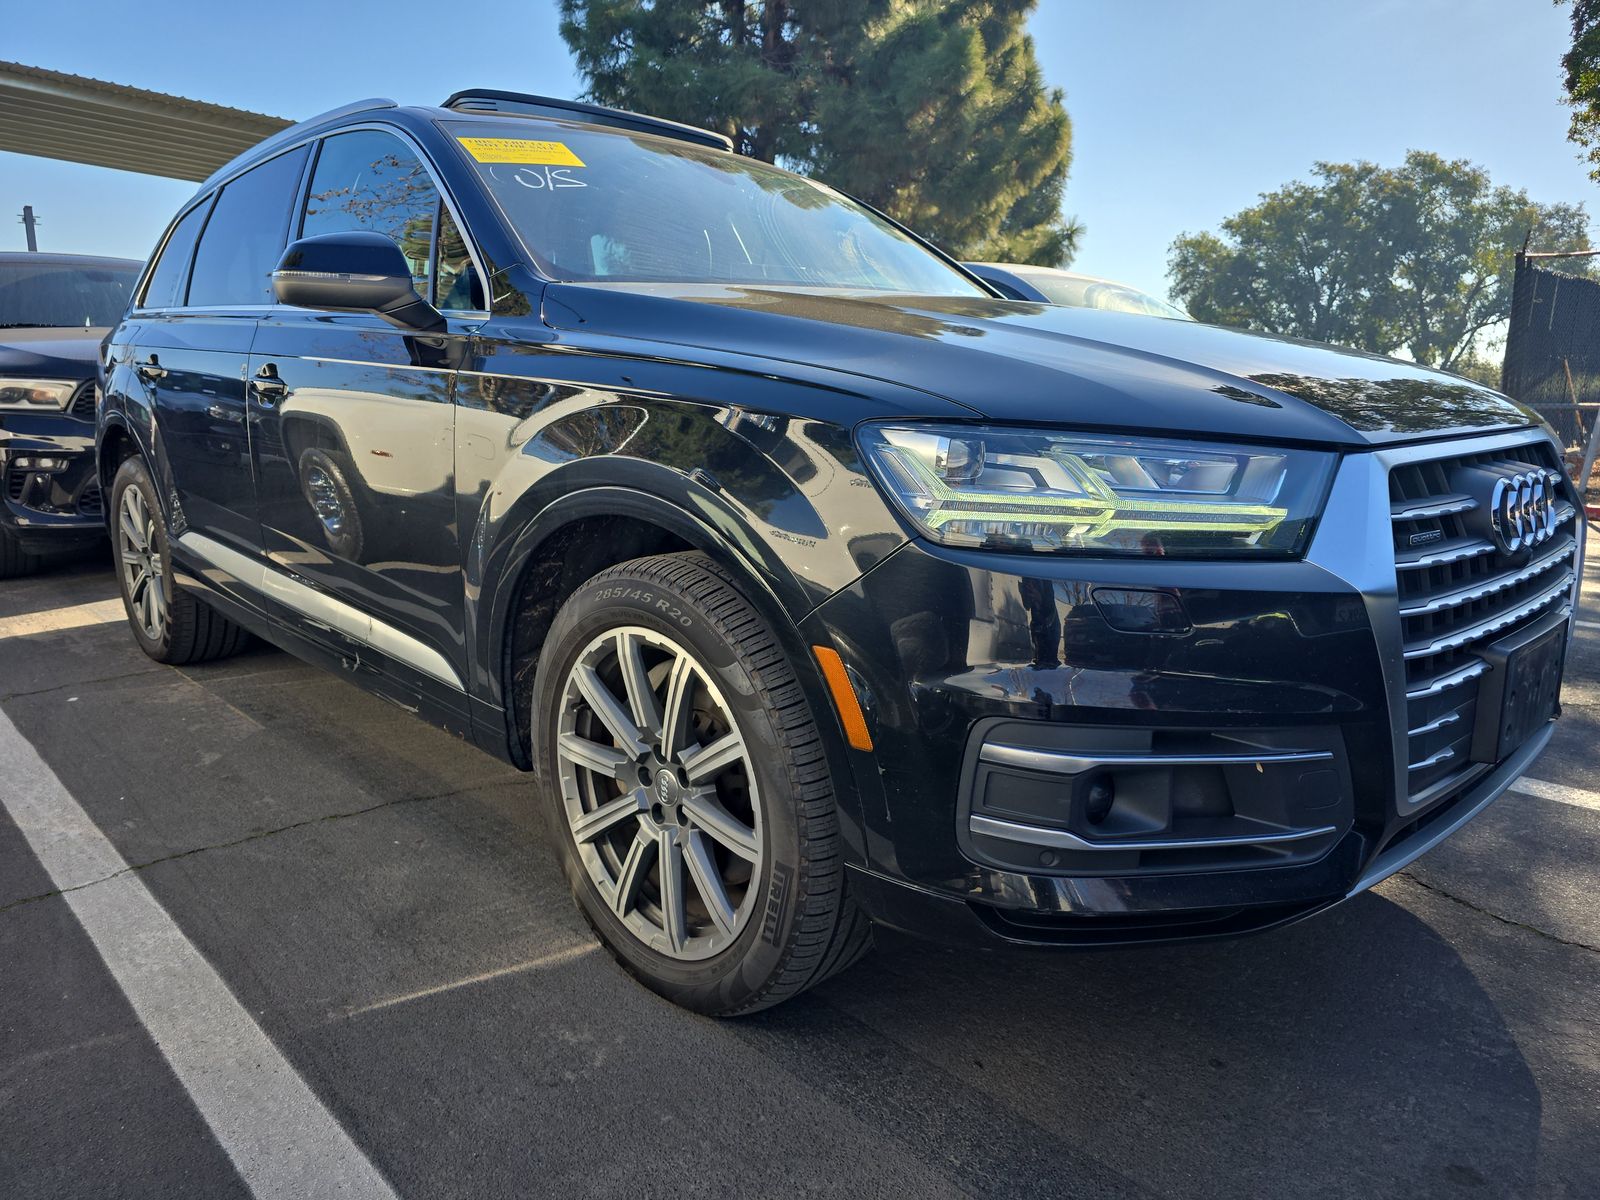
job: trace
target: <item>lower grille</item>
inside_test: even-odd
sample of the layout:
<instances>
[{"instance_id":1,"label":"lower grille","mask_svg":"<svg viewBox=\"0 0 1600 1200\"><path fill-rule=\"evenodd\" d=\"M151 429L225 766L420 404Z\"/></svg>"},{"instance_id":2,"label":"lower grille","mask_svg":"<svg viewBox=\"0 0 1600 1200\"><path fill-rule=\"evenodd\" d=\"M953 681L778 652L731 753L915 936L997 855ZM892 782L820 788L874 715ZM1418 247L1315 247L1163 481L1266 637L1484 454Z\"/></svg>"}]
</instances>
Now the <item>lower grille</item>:
<instances>
[{"instance_id":1,"label":"lower grille","mask_svg":"<svg viewBox=\"0 0 1600 1200\"><path fill-rule=\"evenodd\" d=\"M6 493L9 499L15 502L20 502L26 488L30 473L14 466L9 469L6 479Z\"/></svg>"},{"instance_id":2,"label":"lower grille","mask_svg":"<svg viewBox=\"0 0 1600 1200\"><path fill-rule=\"evenodd\" d=\"M77 509L80 514L86 517L101 518L104 514L104 507L102 490L98 480L89 483L80 493L77 503Z\"/></svg>"},{"instance_id":3,"label":"lower grille","mask_svg":"<svg viewBox=\"0 0 1600 1200\"><path fill-rule=\"evenodd\" d=\"M1490 768L1471 759L1479 678L1490 669L1480 653L1486 646L1569 605L1577 565L1576 508L1567 501L1553 450L1541 443L1395 466L1390 475L1391 509L1407 686L1408 790L1412 804L1433 802ZM1552 522L1521 542L1495 535L1485 508L1489 502L1475 482L1503 477L1550 489L1556 497Z\"/></svg>"},{"instance_id":4,"label":"lower grille","mask_svg":"<svg viewBox=\"0 0 1600 1200\"><path fill-rule=\"evenodd\" d=\"M98 403L98 393L96 385L92 382L85 382L74 394L68 410L71 416L79 419L91 421L96 419Z\"/></svg>"}]
</instances>

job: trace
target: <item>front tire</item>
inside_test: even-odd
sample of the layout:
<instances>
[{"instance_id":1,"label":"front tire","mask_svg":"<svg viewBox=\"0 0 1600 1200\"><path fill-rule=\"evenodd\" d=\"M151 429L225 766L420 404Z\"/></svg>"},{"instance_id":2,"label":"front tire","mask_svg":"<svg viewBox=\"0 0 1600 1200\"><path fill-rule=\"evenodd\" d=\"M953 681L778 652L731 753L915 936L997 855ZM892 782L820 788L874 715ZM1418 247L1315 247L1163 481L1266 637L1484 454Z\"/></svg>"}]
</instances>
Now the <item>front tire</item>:
<instances>
[{"instance_id":1,"label":"front tire","mask_svg":"<svg viewBox=\"0 0 1600 1200\"><path fill-rule=\"evenodd\" d=\"M546 638L532 702L536 768L553 844L583 914L618 962L647 986L684 1007L713 1016L749 1013L787 999L856 961L870 945L870 927L846 891L835 797L819 733L799 682L772 629L713 561L699 553L642 558L602 572L579 588L560 609Z\"/></svg>"},{"instance_id":2,"label":"front tire","mask_svg":"<svg viewBox=\"0 0 1600 1200\"><path fill-rule=\"evenodd\" d=\"M148 657L173 666L200 663L233 655L249 644L249 634L173 581L169 536L154 484L142 459L132 457L121 463L112 488L113 546L120 591L133 636Z\"/></svg>"},{"instance_id":3,"label":"front tire","mask_svg":"<svg viewBox=\"0 0 1600 1200\"><path fill-rule=\"evenodd\" d=\"M0 579L14 578L29 574L37 570L40 564L38 556L23 551L20 545L1 529L0 531Z\"/></svg>"}]
</instances>

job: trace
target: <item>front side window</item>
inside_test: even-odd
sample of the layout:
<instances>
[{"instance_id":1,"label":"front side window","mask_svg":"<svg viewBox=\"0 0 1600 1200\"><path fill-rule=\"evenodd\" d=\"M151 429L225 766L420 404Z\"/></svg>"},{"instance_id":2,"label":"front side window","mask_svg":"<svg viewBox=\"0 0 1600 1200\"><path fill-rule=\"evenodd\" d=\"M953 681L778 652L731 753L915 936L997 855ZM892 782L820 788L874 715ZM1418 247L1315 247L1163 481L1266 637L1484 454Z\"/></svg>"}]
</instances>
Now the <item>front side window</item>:
<instances>
[{"instance_id":1,"label":"front side window","mask_svg":"<svg viewBox=\"0 0 1600 1200\"><path fill-rule=\"evenodd\" d=\"M115 325L124 313L140 270L137 265L116 263L67 263L24 259L0 263L0 328L25 327L93 327Z\"/></svg>"},{"instance_id":2,"label":"front side window","mask_svg":"<svg viewBox=\"0 0 1600 1200\"><path fill-rule=\"evenodd\" d=\"M541 270L552 278L571 281L692 282L877 290L947 296L985 296L962 275L890 223L820 183L747 158L656 136L596 130L572 123L509 121L445 122Z\"/></svg>"},{"instance_id":3,"label":"front side window","mask_svg":"<svg viewBox=\"0 0 1600 1200\"><path fill-rule=\"evenodd\" d=\"M300 233L301 238L356 230L381 233L395 242L407 259L419 296L430 298L433 231L439 204L439 193L419 158L402 139L381 130L359 130L328 137L323 143L313 172Z\"/></svg>"},{"instance_id":4,"label":"front side window","mask_svg":"<svg viewBox=\"0 0 1600 1200\"><path fill-rule=\"evenodd\" d=\"M205 225L195 257L187 301L190 306L254 306L274 303L271 275L285 248L290 213L308 150L301 146L249 170L224 186Z\"/></svg>"},{"instance_id":5,"label":"front side window","mask_svg":"<svg viewBox=\"0 0 1600 1200\"><path fill-rule=\"evenodd\" d=\"M184 304L190 264L198 237L211 207L211 198L198 204L181 218L173 229L155 264L145 289L142 306L151 309L180 307Z\"/></svg>"}]
</instances>

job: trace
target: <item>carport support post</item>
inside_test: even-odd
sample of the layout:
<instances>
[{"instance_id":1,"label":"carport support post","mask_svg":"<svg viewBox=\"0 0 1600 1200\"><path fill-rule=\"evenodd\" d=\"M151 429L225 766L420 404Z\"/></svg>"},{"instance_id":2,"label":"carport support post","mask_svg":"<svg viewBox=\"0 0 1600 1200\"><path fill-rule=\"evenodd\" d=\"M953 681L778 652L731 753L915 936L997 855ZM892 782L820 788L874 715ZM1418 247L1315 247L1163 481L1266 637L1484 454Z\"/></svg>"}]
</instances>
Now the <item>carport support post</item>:
<instances>
[{"instance_id":1,"label":"carport support post","mask_svg":"<svg viewBox=\"0 0 1600 1200\"><path fill-rule=\"evenodd\" d=\"M20 220L25 229L27 251L31 253L37 252L36 226L37 222L31 205L24 205Z\"/></svg>"}]
</instances>

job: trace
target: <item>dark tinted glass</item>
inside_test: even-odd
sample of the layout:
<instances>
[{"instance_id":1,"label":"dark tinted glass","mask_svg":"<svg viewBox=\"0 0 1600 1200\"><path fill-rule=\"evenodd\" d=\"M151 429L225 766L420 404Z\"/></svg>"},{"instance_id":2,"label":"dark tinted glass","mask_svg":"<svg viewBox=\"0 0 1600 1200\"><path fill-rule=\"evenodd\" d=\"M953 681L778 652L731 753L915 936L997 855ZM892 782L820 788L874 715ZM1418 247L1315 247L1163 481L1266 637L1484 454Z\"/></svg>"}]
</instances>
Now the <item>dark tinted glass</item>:
<instances>
[{"instance_id":1,"label":"dark tinted glass","mask_svg":"<svg viewBox=\"0 0 1600 1200\"><path fill-rule=\"evenodd\" d=\"M437 190L417 156L401 138L378 130L360 130L329 137L323 142L312 177L300 237L356 230L377 232L389 237L399 246L409 262L418 293L429 298L433 227L439 199Z\"/></svg>"},{"instance_id":2,"label":"dark tinted glass","mask_svg":"<svg viewBox=\"0 0 1600 1200\"><path fill-rule=\"evenodd\" d=\"M96 327L116 324L125 310L140 269L137 265L104 264L84 265L22 260L0 264L0 327Z\"/></svg>"},{"instance_id":3,"label":"dark tinted glass","mask_svg":"<svg viewBox=\"0 0 1600 1200\"><path fill-rule=\"evenodd\" d=\"M484 310L486 305L476 271L468 254L465 241L450 212L441 206L437 258L437 299L433 302L442 310Z\"/></svg>"},{"instance_id":4,"label":"dark tinted glass","mask_svg":"<svg viewBox=\"0 0 1600 1200\"><path fill-rule=\"evenodd\" d=\"M150 309L183 306L189 267L196 241L211 207L209 199L196 206L179 221L168 238L145 289L143 306Z\"/></svg>"},{"instance_id":5,"label":"dark tinted glass","mask_svg":"<svg viewBox=\"0 0 1600 1200\"><path fill-rule=\"evenodd\" d=\"M284 250L289 217L308 150L302 146L254 168L224 187L201 237L194 263L188 297L189 306L260 305L274 302L270 276Z\"/></svg>"},{"instance_id":6,"label":"dark tinted glass","mask_svg":"<svg viewBox=\"0 0 1600 1200\"><path fill-rule=\"evenodd\" d=\"M454 122L445 127L461 142L473 166L544 272L559 280L644 282L673 281L875 290L975 297L984 293L901 230L825 185L752 159L655 136L626 134L573 124L509 121Z\"/></svg>"}]
</instances>

